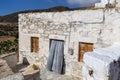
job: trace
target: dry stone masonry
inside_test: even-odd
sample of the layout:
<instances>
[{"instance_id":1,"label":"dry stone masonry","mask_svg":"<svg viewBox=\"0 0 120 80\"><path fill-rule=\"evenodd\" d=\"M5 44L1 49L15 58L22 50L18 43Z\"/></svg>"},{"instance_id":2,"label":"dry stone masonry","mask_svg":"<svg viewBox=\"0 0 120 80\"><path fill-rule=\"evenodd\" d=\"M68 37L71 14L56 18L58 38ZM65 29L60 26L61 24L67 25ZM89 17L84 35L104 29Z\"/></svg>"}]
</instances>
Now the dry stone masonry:
<instances>
[{"instance_id":1,"label":"dry stone masonry","mask_svg":"<svg viewBox=\"0 0 120 80\"><path fill-rule=\"evenodd\" d=\"M120 20L120 16L119 9L118 10L114 9L116 8L108 9L102 8L104 9L86 10L76 10L72 11L56 12L46 12L38 13L40 12L34 13L25 13L19 14L19 61L23 62L23 57L26 57L29 63L38 65L41 71L45 68L46 68L47 59L49 54L50 40L54 39L55 40L63 40L64 42L64 50L65 66L66 66L65 70L65 74L70 75L72 75L80 77L81 75L82 66L84 63L78 61L80 55L79 54L79 48L80 50L79 44L80 42L89 43L93 43L94 45L94 49L99 48L104 48L110 46L115 42L120 42L120 33L119 35L120 30L120 26L119 24ZM33 52L31 52L31 37L37 37L39 38L39 42L38 44L39 48L37 53ZM72 56L71 54L72 51Z\"/></svg>"}]
</instances>

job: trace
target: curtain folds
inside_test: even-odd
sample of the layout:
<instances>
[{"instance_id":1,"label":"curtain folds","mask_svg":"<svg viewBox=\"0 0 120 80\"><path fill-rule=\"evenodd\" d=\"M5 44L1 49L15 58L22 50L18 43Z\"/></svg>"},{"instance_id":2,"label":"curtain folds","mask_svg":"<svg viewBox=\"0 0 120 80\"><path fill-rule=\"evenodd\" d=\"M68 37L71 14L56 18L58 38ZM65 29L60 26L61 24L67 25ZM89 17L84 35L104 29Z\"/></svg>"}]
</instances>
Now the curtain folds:
<instances>
[{"instance_id":1,"label":"curtain folds","mask_svg":"<svg viewBox=\"0 0 120 80\"><path fill-rule=\"evenodd\" d=\"M54 71L61 74L63 69L64 59L64 42L62 41L52 40L51 43L50 50L47 62L47 69L51 71Z\"/></svg>"}]
</instances>

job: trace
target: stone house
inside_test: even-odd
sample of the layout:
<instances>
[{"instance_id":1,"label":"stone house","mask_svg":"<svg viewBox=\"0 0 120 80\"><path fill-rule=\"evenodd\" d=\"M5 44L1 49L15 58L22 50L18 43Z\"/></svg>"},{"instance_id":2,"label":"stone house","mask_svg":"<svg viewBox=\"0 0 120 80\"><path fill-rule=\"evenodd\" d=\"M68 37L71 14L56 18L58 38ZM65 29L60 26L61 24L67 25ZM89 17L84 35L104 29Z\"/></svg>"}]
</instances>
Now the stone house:
<instances>
[{"instance_id":1,"label":"stone house","mask_svg":"<svg viewBox=\"0 0 120 80\"><path fill-rule=\"evenodd\" d=\"M97 3L95 8L89 9L76 10L57 12L43 12L29 13L25 13L19 14L19 61L23 61L23 59L25 56L30 64L35 64L39 66L41 71L45 68L46 68L47 62L48 59L50 55L49 54L51 51L51 45L53 45L52 41L60 42L65 45L60 46L63 48L58 52L62 52L64 54L63 59L64 57L64 61L63 65L65 74L69 75L80 76L81 76L81 68L83 63L84 65L83 58L85 52L92 51L97 48L102 48L110 46L114 43L116 42L120 42L120 33L119 35L120 29L120 24L119 26L120 18L119 5L114 5L116 6L112 5L115 4L113 0L111 0L110 5L109 4L107 8L105 8L106 3L103 2L108 0L102 0L101 3ZM114 7L110 8L108 8L112 6ZM53 47L58 47L57 45Z\"/></svg>"}]
</instances>

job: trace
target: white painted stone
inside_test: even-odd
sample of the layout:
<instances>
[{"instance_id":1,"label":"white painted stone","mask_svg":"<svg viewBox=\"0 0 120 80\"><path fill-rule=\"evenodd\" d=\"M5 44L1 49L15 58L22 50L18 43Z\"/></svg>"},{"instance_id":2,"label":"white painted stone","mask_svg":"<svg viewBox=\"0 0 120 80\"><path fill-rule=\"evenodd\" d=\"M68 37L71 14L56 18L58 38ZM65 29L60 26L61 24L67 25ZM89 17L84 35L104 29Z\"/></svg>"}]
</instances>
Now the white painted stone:
<instances>
[{"instance_id":1,"label":"white painted stone","mask_svg":"<svg viewBox=\"0 0 120 80\"><path fill-rule=\"evenodd\" d=\"M109 4L113 4L115 2L115 0L101 0L100 3L97 3L95 4L96 7L105 7L106 6L106 4L110 3ZM117 0L116 1L117 1Z\"/></svg>"},{"instance_id":2,"label":"white painted stone","mask_svg":"<svg viewBox=\"0 0 120 80\"><path fill-rule=\"evenodd\" d=\"M72 73L73 68L71 63L75 64L79 64L78 60L79 52L79 42L94 43L94 48L96 48L107 47L111 45L115 42L120 42L120 33L119 35L120 29L119 23L120 21L120 14L113 9L110 11L105 11L105 21L103 24L103 10L101 9L97 9L95 10L77 10L71 11L55 12L51 12L33 13L29 13L19 14L19 54L21 54L20 59L21 60L22 60L22 56L28 57L27 58L30 63L31 64L35 64L39 65L40 69L45 68L47 60L49 53L50 39L53 39L64 40L65 45L64 46L64 53L66 68L66 74L68 74L70 75L75 73L76 76L78 72L75 70L76 72ZM36 54L31 52L31 40L30 42L31 37L38 37L39 39L39 52ZM69 54L68 51L69 48L71 48L74 50L72 55ZM75 67L79 68L78 65L75 65ZM29 27L32 26L32 28Z\"/></svg>"}]
</instances>

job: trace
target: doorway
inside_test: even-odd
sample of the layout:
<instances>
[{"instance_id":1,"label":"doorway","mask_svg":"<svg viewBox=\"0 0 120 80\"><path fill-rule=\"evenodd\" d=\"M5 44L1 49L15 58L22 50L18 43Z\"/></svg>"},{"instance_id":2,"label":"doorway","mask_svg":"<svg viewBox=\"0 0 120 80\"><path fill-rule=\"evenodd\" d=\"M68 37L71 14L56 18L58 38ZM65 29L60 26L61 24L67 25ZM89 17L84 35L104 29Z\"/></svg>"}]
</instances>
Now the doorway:
<instances>
[{"instance_id":1,"label":"doorway","mask_svg":"<svg viewBox=\"0 0 120 80\"><path fill-rule=\"evenodd\" d=\"M83 57L86 52L92 52L93 50L93 43L88 43L80 42L79 45L79 59L78 57L79 62L83 62Z\"/></svg>"},{"instance_id":2,"label":"doorway","mask_svg":"<svg viewBox=\"0 0 120 80\"><path fill-rule=\"evenodd\" d=\"M63 72L64 68L64 41L62 40L52 40L54 39L50 40L50 44L49 55L47 61L47 68L49 71L53 71L58 73L63 74L64 70Z\"/></svg>"}]
</instances>

